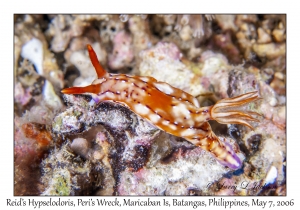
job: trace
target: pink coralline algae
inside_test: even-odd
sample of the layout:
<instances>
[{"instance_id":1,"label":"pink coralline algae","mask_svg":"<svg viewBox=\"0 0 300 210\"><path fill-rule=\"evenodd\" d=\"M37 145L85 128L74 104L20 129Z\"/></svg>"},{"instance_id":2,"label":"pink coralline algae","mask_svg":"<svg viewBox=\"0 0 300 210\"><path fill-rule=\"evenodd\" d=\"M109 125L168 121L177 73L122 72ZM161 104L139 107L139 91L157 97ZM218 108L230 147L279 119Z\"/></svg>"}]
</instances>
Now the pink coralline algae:
<instances>
[{"instance_id":1,"label":"pink coralline algae","mask_svg":"<svg viewBox=\"0 0 300 210\"><path fill-rule=\"evenodd\" d=\"M31 93L30 95L30 90L26 89L23 88L21 84L22 83L17 83L15 86L15 101L19 103L24 106L25 105L29 102L32 97Z\"/></svg>"},{"instance_id":2,"label":"pink coralline algae","mask_svg":"<svg viewBox=\"0 0 300 210\"><path fill-rule=\"evenodd\" d=\"M120 32L116 34L113 40L114 46L112 54L109 55L109 59L108 64L111 69L118 70L130 65L134 57L132 45L132 39L129 34L124 31L120 31Z\"/></svg>"}]
</instances>

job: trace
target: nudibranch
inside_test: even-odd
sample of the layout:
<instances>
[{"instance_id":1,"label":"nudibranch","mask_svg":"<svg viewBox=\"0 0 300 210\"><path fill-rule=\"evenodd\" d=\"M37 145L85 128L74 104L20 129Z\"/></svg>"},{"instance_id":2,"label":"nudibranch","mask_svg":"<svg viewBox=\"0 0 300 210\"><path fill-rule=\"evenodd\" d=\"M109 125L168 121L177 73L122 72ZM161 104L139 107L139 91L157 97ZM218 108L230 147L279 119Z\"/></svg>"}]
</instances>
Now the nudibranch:
<instances>
[{"instance_id":1,"label":"nudibranch","mask_svg":"<svg viewBox=\"0 0 300 210\"><path fill-rule=\"evenodd\" d=\"M254 112L247 112L240 109L244 105L259 99L257 91L247 93L233 98L223 99L217 102L214 106L200 107L196 98L189 94L164 82L160 82L151 77L139 76L134 76L122 74L111 74L105 71L99 62L96 54L90 45L87 46L90 58L99 79L95 79L91 85L84 87L74 87L63 89L61 93L68 94L91 94L93 98L97 103L103 101L111 101L122 104L130 109L142 118L146 119L156 127L170 134L183 138L197 146L211 153L220 163L233 169L237 169L241 167L241 161L230 146L222 141L214 134L208 121L215 120L220 123L227 124L241 124L249 127L253 129L249 122L258 120L252 116L258 114Z\"/></svg>"}]
</instances>

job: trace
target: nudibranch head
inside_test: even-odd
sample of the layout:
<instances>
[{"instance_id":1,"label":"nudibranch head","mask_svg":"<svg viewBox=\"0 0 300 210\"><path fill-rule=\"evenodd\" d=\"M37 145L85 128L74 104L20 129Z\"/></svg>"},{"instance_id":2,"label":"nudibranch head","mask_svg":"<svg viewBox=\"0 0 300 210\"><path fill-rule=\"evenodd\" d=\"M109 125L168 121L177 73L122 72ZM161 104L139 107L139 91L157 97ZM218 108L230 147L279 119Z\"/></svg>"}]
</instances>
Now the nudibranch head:
<instances>
[{"instance_id":1,"label":"nudibranch head","mask_svg":"<svg viewBox=\"0 0 300 210\"><path fill-rule=\"evenodd\" d=\"M87 48L91 62L95 69L97 74L97 77L101 79L97 79L92 83L94 84L84 87L74 87L63 89L61 92L64 94L75 94L92 93L96 94L100 92L100 88L99 84L104 81L101 78L105 77L108 74L100 64L98 60L97 56L91 45L90 46L88 43Z\"/></svg>"}]
</instances>

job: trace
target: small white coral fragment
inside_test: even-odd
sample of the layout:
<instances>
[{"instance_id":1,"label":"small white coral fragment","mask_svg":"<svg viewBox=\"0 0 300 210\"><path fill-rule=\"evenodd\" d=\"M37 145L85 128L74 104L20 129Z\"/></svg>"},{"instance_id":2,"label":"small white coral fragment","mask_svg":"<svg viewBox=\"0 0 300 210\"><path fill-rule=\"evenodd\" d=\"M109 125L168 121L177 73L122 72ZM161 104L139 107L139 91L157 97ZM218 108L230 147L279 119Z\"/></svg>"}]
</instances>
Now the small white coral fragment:
<instances>
[{"instance_id":1,"label":"small white coral fragment","mask_svg":"<svg viewBox=\"0 0 300 210\"><path fill-rule=\"evenodd\" d=\"M35 38L33 38L25 44L23 46L21 52L21 56L26 59L27 59L33 63L38 73L42 75L43 73L43 47L42 43L39 39Z\"/></svg>"},{"instance_id":2,"label":"small white coral fragment","mask_svg":"<svg viewBox=\"0 0 300 210\"><path fill-rule=\"evenodd\" d=\"M62 107L62 104L59 97L56 94L54 90L53 86L50 81L45 80L45 85L43 91L44 100L45 100L47 104L53 107L58 107L58 108Z\"/></svg>"},{"instance_id":3,"label":"small white coral fragment","mask_svg":"<svg viewBox=\"0 0 300 210\"><path fill-rule=\"evenodd\" d=\"M269 170L265 179L265 183L266 185L273 184L275 181L277 177L277 170L275 166L271 166L270 170Z\"/></svg>"}]
</instances>

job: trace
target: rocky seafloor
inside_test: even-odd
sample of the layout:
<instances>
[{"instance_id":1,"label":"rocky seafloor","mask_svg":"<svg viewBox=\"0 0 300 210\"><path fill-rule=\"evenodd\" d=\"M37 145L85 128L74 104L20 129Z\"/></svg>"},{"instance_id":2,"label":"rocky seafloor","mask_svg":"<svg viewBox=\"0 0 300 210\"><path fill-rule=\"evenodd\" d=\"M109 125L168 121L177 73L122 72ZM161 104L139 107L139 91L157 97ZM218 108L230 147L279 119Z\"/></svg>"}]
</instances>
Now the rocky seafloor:
<instances>
[{"instance_id":1,"label":"rocky seafloor","mask_svg":"<svg viewBox=\"0 0 300 210\"><path fill-rule=\"evenodd\" d=\"M286 195L286 15L280 15L92 15L20 15L14 15L14 191L14 195ZM214 121L210 122L214 132L218 137L232 146L243 162L242 167L236 171L220 164L210 153L195 146L184 139L172 135L160 130L122 105L107 101L95 104L89 95L65 95L60 92L63 88L90 85L97 76L90 61L86 48L86 44L92 44L100 62L108 72L144 76L151 76L193 95L203 107L211 105L222 99L257 90L262 99L248 105L247 109L260 114L259 122L252 123L253 129L240 125L222 125Z\"/></svg>"}]
</instances>

